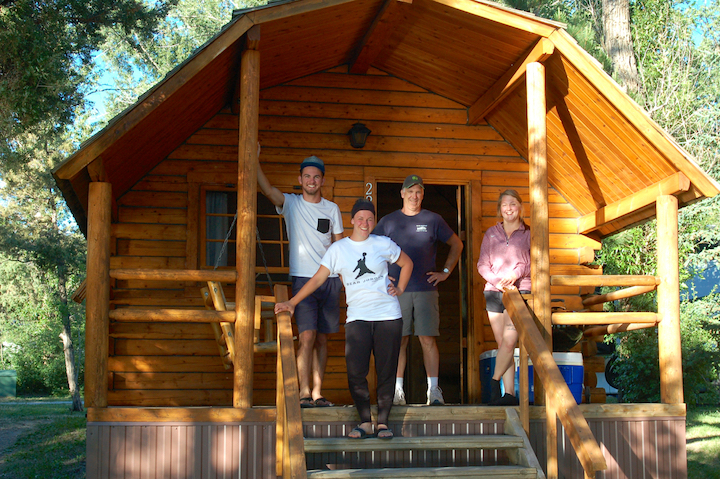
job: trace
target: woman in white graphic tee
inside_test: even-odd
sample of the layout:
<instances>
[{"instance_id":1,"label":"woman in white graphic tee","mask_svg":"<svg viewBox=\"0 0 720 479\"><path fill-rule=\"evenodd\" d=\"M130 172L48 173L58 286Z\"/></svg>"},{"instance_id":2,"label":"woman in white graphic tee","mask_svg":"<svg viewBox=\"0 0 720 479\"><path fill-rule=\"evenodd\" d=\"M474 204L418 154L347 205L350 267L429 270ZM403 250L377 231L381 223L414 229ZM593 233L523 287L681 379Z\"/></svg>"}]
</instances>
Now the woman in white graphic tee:
<instances>
[{"instance_id":1,"label":"woman in white graphic tee","mask_svg":"<svg viewBox=\"0 0 720 479\"><path fill-rule=\"evenodd\" d=\"M393 399L397 362L402 334L402 315L397 297L403 293L411 274L413 265L409 257L389 238L370 234L375 226L375 209L373 203L360 198L352 208L353 234L332 244L324 256L318 271L293 298L286 302L276 304L274 312L288 311L292 314L296 305L326 281L330 274L340 274L345 287L347 307L345 355L350 392L362 422L347 437L358 439L373 436L369 389L366 377L369 370L370 355L374 352L377 375L378 417L376 438L390 439L394 436L387 424ZM388 278L388 266L395 262L401 269L396 287Z\"/></svg>"}]
</instances>

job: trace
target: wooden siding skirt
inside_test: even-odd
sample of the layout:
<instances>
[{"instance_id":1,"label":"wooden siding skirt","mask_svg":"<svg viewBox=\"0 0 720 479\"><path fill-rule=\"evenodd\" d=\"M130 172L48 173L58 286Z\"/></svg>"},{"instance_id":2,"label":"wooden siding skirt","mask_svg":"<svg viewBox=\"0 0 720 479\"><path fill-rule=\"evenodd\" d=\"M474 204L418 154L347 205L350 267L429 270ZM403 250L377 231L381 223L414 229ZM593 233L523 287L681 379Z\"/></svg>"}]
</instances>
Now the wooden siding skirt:
<instances>
[{"instance_id":1,"label":"wooden siding skirt","mask_svg":"<svg viewBox=\"0 0 720 479\"><path fill-rule=\"evenodd\" d=\"M275 422L123 422L87 422L87 479L122 477L209 479L228 477L255 479L275 478ZM597 475L603 479L625 479L646 478L687 479L685 416L637 416L616 414L611 417L588 418L591 429L600 444L609 468ZM503 452L438 451L419 454L408 452L309 454L307 458L308 468L389 467L484 464L489 465L507 463ZM425 414L426 420L406 420L401 412L404 408L395 407L389 424L398 435L413 436L433 435L498 434L503 432L503 421L496 418L478 419L479 414L465 418L432 420L432 414ZM356 424L356 420L345 417L350 408L330 408L340 410L326 416L332 420L305 420L303 425L305 437L328 437L346 435ZM558 460L560 477L583 479L583 471L562 427L558 424ZM541 463L545 469L545 418L534 417L530 424L530 440ZM407 408L433 412L427 408Z\"/></svg>"}]
</instances>

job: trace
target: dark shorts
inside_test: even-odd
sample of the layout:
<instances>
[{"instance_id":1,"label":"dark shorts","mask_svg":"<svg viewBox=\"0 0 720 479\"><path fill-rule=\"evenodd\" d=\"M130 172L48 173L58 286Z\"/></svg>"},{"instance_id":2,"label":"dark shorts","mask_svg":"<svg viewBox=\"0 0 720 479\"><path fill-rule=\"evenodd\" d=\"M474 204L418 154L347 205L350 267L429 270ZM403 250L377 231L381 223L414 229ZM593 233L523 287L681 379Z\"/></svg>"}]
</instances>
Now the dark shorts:
<instances>
[{"instance_id":1,"label":"dark shorts","mask_svg":"<svg viewBox=\"0 0 720 479\"><path fill-rule=\"evenodd\" d=\"M490 312L503 313L506 309L502 301L503 293L498 291L484 291L484 293L486 304L486 310ZM522 291L518 291L522 294L528 294L531 292L524 290Z\"/></svg>"},{"instance_id":2,"label":"dark shorts","mask_svg":"<svg viewBox=\"0 0 720 479\"><path fill-rule=\"evenodd\" d=\"M299 334L310 329L325 334L331 334L339 331L339 295L342 288L340 277L330 277L312 294L299 303L295 308L294 315ZM311 278L301 277L292 277L292 291L294 296Z\"/></svg>"}]
</instances>

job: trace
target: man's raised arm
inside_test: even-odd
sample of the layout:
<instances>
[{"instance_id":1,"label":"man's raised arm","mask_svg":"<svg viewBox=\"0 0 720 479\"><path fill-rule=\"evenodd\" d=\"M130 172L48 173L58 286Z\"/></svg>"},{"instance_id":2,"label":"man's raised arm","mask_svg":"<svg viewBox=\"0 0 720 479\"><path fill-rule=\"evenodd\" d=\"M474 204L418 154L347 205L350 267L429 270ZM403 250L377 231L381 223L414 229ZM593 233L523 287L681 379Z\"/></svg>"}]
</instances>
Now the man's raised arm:
<instances>
[{"instance_id":1,"label":"man's raised arm","mask_svg":"<svg viewBox=\"0 0 720 479\"><path fill-rule=\"evenodd\" d=\"M259 161L260 147L258 147L258 165L257 178L258 184L263 194L277 207L282 207L285 200L283 193L278 189L270 184L270 183L262 169Z\"/></svg>"}]
</instances>

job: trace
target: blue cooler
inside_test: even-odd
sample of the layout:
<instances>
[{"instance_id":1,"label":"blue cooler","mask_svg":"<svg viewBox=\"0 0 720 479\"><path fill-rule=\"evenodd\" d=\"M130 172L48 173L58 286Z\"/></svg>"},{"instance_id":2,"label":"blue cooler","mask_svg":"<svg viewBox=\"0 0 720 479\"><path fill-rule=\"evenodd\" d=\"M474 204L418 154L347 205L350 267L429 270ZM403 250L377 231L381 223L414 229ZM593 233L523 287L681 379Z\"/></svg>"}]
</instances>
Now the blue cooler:
<instances>
[{"instance_id":1,"label":"blue cooler","mask_svg":"<svg viewBox=\"0 0 720 479\"><path fill-rule=\"evenodd\" d=\"M491 386L490 381L491 381L495 366L495 360L497 353L497 349L494 349L483 352L479 357L480 365L481 395L481 400L482 404L487 404L490 402L491 392L490 390ZM501 390L505 389L504 388L501 381Z\"/></svg>"},{"instance_id":2,"label":"blue cooler","mask_svg":"<svg viewBox=\"0 0 720 479\"><path fill-rule=\"evenodd\" d=\"M553 357L571 392L577 403L580 404L582 400L584 374L582 353L578 352L554 352ZM534 377L532 362L528 357L529 381L529 399L532 404L534 401ZM519 349L515 348L515 363L516 367L515 376L515 395L519 398ZM492 373L490 373L490 378L492 377Z\"/></svg>"},{"instance_id":3,"label":"blue cooler","mask_svg":"<svg viewBox=\"0 0 720 479\"><path fill-rule=\"evenodd\" d=\"M480 362L480 377L482 390L481 395L481 400L482 404L487 404L490 402L491 394L491 381L495 367L495 360L497 353L497 349L489 350L482 353L479 358ZM504 383L500 380L501 395L505 393ZM516 369L517 367L517 360L516 362Z\"/></svg>"}]
</instances>

